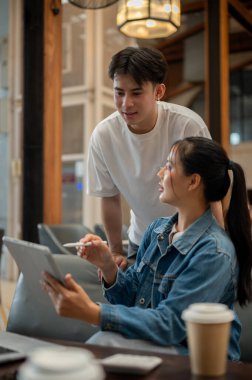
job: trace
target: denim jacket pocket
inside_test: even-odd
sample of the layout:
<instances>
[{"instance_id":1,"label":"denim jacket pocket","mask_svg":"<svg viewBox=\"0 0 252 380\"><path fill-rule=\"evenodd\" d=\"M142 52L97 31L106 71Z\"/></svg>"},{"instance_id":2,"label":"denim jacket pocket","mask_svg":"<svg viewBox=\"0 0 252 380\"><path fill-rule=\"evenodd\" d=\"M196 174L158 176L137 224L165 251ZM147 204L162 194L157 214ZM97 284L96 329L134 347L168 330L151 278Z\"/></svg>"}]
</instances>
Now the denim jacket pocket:
<instances>
[{"instance_id":1,"label":"denim jacket pocket","mask_svg":"<svg viewBox=\"0 0 252 380\"><path fill-rule=\"evenodd\" d=\"M143 269L146 265L146 263L142 260L138 266L137 268L137 272L140 273L141 273Z\"/></svg>"},{"instance_id":2,"label":"denim jacket pocket","mask_svg":"<svg viewBox=\"0 0 252 380\"><path fill-rule=\"evenodd\" d=\"M175 280L176 280L176 275L172 274L170 274L163 276L163 277L158 288L158 290L164 297L168 297L167 296L171 289L173 285Z\"/></svg>"},{"instance_id":3,"label":"denim jacket pocket","mask_svg":"<svg viewBox=\"0 0 252 380\"><path fill-rule=\"evenodd\" d=\"M143 273L144 269L146 269L154 271L155 269L155 265L147 258L143 258L139 264L136 270L139 273Z\"/></svg>"}]
</instances>

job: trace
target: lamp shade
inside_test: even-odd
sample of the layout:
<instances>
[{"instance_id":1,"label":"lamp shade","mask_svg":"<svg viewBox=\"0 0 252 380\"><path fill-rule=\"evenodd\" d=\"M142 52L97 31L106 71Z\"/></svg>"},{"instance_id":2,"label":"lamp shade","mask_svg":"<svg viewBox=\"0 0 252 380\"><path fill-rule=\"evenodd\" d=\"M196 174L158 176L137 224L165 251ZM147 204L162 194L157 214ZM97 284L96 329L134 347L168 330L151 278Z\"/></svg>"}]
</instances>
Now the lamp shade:
<instances>
[{"instance_id":1,"label":"lamp shade","mask_svg":"<svg viewBox=\"0 0 252 380\"><path fill-rule=\"evenodd\" d=\"M84 9L98 9L107 7L117 2L119 0L69 0L69 4L70 3Z\"/></svg>"},{"instance_id":2,"label":"lamp shade","mask_svg":"<svg viewBox=\"0 0 252 380\"><path fill-rule=\"evenodd\" d=\"M142 39L148 39L166 37L177 31L177 30L180 25L180 0L120 0L118 9L117 20L117 25L120 31L127 36Z\"/></svg>"}]
</instances>

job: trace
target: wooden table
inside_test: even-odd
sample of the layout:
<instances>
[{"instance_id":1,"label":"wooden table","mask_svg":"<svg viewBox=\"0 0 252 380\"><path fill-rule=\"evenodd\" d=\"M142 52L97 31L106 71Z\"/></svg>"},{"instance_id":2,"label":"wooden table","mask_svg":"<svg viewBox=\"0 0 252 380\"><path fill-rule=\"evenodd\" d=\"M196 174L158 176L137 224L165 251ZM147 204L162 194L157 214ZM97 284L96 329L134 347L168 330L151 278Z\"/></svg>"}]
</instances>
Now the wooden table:
<instances>
[{"instance_id":1,"label":"wooden table","mask_svg":"<svg viewBox=\"0 0 252 380\"><path fill-rule=\"evenodd\" d=\"M106 380L204 380L252 380L252 364L228 362L227 372L225 376L216 378L208 377L196 377L190 374L190 369L189 358L182 356L162 354L158 354L163 360L162 365L147 375L141 376L134 375L112 374L107 373ZM155 355L155 352L149 353L126 349L122 349L92 345L88 345L72 342L56 342L66 345L84 348L89 350L98 358L103 358L116 353L124 353L137 354L141 353L145 355ZM0 379L4 379L6 375L9 375L16 372L23 361L19 361L14 363L0 366Z\"/></svg>"}]
</instances>

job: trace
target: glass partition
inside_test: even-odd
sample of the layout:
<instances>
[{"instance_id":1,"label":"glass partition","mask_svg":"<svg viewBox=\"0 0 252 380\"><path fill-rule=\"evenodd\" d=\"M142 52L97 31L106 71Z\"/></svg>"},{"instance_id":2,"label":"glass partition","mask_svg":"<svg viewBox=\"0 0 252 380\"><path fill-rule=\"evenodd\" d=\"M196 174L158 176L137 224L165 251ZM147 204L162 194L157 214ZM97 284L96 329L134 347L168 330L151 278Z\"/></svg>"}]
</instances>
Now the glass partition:
<instances>
[{"instance_id":1,"label":"glass partition","mask_svg":"<svg viewBox=\"0 0 252 380\"><path fill-rule=\"evenodd\" d=\"M100 223L99 199L90 196L87 202L85 199L85 181L84 160L90 136L96 124L115 110L111 80L108 76L108 66L112 55L129 45L134 45L135 41L124 36L117 30L116 24L117 4L108 7L100 10L84 10L64 2L63 7L63 50L62 55L63 65L62 76L63 74L62 89L63 120L62 143L63 152L62 161L62 215L64 223L71 222L89 224Z\"/></svg>"}]
</instances>

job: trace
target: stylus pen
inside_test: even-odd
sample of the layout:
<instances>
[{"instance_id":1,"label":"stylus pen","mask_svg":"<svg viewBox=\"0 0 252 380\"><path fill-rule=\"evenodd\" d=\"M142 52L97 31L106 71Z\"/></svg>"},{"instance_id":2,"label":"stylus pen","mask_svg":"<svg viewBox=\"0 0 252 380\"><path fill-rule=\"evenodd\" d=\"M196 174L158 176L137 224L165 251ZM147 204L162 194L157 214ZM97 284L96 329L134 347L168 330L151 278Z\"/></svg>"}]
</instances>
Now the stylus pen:
<instances>
[{"instance_id":1,"label":"stylus pen","mask_svg":"<svg viewBox=\"0 0 252 380\"><path fill-rule=\"evenodd\" d=\"M92 241L84 243L83 242L79 242L69 243L63 244L64 247L79 247L90 246L92 245ZM100 241L104 244L107 244L107 241Z\"/></svg>"},{"instance_id":2,"label":"stylus pen","mask_svg":"<svg viewBox=\"0 0 252 380\"><path fill-rule=\"evenodd\" d=\"M66 243L62 245L65 247L78 247L91 246L92 244L92 242L85 242L87 243L79 242L75 242L73 243ZM126 245L130 242L127 240L123 240L122 243L124 245ZM102 241L103 244L108 244L108 242L106 241Z\"/></svg>"}]
</instances>

